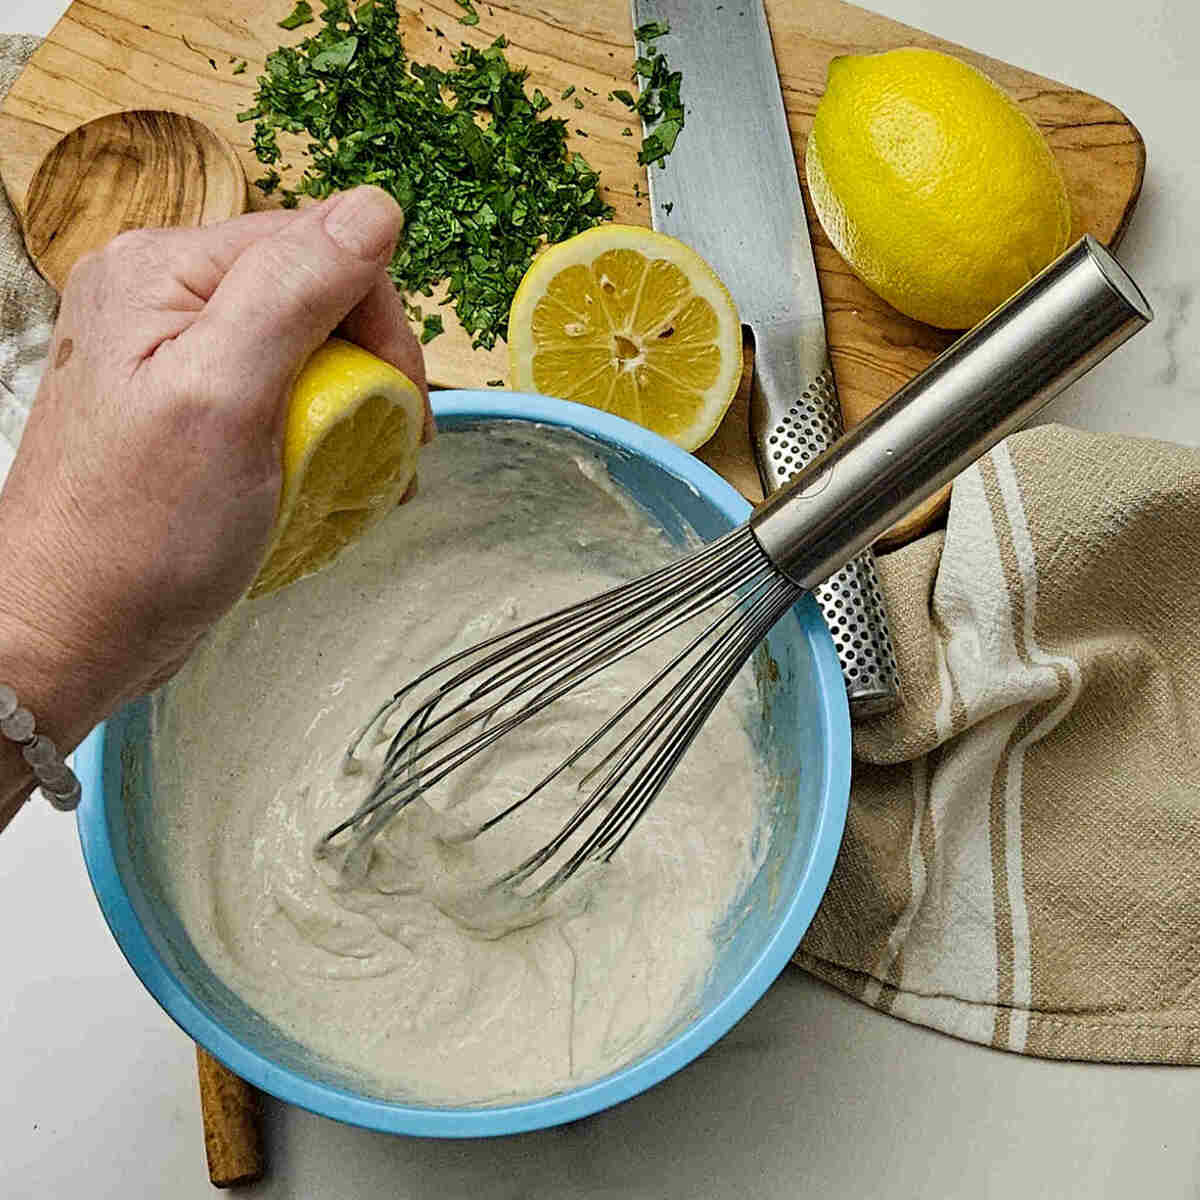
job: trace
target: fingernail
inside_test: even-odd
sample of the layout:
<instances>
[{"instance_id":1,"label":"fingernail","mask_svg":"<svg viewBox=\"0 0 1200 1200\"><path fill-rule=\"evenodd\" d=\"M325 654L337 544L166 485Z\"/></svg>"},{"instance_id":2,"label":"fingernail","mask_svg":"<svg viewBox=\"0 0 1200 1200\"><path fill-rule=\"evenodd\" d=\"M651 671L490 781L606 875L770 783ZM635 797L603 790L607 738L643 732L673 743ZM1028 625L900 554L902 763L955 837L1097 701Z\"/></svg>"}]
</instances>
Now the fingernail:
<instances>
[{"instance_id":1,"label":"fingernail","mask_svg":"<svg viewBox=\"0 0 1200 1200\"><path fill-rule=\"evenodd\" d=\"M330 204L324 220L324 227L329 236L346 251L368 261L374 261L390 254L403 226L403 211L386 192L378 188L363 185L335 198Z\"/></svg>"}]
</instances>

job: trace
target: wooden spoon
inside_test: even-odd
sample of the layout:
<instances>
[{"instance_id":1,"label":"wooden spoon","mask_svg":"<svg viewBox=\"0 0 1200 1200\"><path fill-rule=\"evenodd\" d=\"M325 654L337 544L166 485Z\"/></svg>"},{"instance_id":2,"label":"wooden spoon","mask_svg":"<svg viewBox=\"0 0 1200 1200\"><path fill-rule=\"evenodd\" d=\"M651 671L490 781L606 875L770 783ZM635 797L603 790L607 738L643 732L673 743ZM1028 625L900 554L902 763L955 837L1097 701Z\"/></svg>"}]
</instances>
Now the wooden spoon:
<instances>
[{"instance_id":1,"label":"wooden spoon","mask_svg":"<svg viewBox=\"0 0 1200 1200\"><path fill-rule=\"evenodd\" d=\"M193 118L169 111L143 110L113 113L75 128L53 147L34 173L25 205L24 236L30 255L41 273L60 293L77 259L126 230L140 227L199 226L239 215L249 208L245 177L233 148L219 135ZM264 1170L256 1090L197 1046L197 1069L210 1180L217 1187L235 1186L259 1178Z\"/></svg>"},{"instance_id":2,"label":"wooden spoon","mask_svg":"<svg viewBox=\"0 0 1200 1200\"><path fill-rule=\"evenodd\" d=\"M144 227L199 226L242 214L249 207L246 180L235 151L225 139L192 117L164 110L119 111L81 125L60 139L35 170L25 202L24 231L28 252L41 273L60 293L75 262L125 230Z\"/></svg>"},{"instance_id":3,"label":"wooden spoon","mask_svg":"<svg viewBox=\"0 0 1200 1200\"><path fill-rule=\"evenodd\" d=\"M197 1045L196 1049L197 1073L200 1094L206 1155L211 1184L219 1188L236 1187L259 1180L265 1171L261 1132L259 1096L255 1089Z\"/></svg>"}]
</instances>

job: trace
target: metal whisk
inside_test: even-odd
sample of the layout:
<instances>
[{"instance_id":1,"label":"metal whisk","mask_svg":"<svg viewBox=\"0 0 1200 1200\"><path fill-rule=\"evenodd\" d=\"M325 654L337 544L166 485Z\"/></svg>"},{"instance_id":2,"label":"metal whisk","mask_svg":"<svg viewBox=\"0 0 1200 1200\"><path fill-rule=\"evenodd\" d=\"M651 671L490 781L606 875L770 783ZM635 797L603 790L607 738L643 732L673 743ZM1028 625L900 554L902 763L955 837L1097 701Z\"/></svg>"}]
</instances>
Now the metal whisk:
<instances>
[{"instance_id":1,"label":"metal whisk","mask_svg":"<svg viewBox=\"0 0 1200 1200\"><path fill-rule=\"evenodd\" d=\"M372 791L354 815L326 835L325 844L352 829L360 850L401 809L517 727L605 670L717 606L720 610L631 696L524 795L468 833L475 837L506 818L604 743L605 754L584 779L606 772L562 830L550 842L496 881L516 886L540 869L625 782L614 804L543 886L549 888L566 879L587 861L612 855L651 803L735 675L775 622L804 592L775 569L747 525L740 527L689 555L625 585L483 641L447 659L406 685L375 713L347 750L347 762L353 762L364 737L416 697L412 710L393 737Z\"/></svg>"},{"instance_id":2,"label":"metal whisk","mask_svg":"<svg viewBox=\"0 0 1200 1200\"><path fill-rule=\"evenodd\" d=\"M647 681L521 796L462 836L474 838L504 820L594 753L598 758L578 784L584 799L555 836L493 882L513 890L545 870L527 896L543 899L588 863L610 860L644 815L740 669L779 618L808 590L845 564L922 499L933 493L1149 321L1152 312L1133 281L1103 247L1086 236L874 413L755 510L748 522L713 542L637 580L493 637L452 656L407 684L376 711L346 751L351 767L366 734L407 709L370 792L354 814L324 835L318 851L346 848L346 863L365 870L373 838L401 810L526 722L610 667L687 625L681 646L648 673Z\"/></svg>"}]
</instances>

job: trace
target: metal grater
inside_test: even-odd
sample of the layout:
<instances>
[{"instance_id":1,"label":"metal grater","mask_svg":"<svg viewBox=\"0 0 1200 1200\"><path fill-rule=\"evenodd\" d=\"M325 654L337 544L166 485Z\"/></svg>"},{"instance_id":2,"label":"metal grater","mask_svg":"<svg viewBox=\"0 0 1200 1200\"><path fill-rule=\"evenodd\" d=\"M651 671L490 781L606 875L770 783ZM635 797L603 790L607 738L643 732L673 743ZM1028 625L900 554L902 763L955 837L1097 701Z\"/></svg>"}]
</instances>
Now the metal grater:
<instances>
[{"instance_id":1,"label":"metal grater","mask_svg":"<svg viewBox=\"0 0 1200 1200\"><path fill-rule=\"evenodd\" d=\"M886 608L872 553L869 549L813 591L832 636L841 663L851 706L856 716L868 716L892 709L898 703L900 680L887 622ZM827 364L780 419L756 429L756 456L766 492L777 490L842 435L841 411L831 368Z\"/></svg>"}]
</instances>

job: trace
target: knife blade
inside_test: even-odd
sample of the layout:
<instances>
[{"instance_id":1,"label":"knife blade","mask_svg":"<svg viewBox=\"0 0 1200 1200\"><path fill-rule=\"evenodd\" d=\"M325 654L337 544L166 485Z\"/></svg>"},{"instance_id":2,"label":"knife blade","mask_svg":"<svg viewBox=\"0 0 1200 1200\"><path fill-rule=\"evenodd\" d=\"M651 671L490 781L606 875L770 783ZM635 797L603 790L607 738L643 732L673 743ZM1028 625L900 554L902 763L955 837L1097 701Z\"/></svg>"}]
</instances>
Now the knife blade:
<instances>
[{"instance_id":1,"label":"knife blade","mask_svg":"<svg viewBox=\"0 0 1200 1200\"><path fill-rule=\"evenodd\" d=\"M705 258L728 288L754 341L754 376L751 397L751 436L763 489L768 495L842 435L842 416L827 345L820 288L763 0L633 0L634 27L657 21L670 27L653 45L665 54L671 69L681 71L685 125L666 164L648 167L652 227L688 243ZM875 562L869 550L813 592L837 647L853 715L864 716L892 709L899 700L899 678Z\"/></svg>"}]
</instances>

